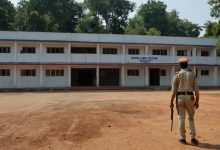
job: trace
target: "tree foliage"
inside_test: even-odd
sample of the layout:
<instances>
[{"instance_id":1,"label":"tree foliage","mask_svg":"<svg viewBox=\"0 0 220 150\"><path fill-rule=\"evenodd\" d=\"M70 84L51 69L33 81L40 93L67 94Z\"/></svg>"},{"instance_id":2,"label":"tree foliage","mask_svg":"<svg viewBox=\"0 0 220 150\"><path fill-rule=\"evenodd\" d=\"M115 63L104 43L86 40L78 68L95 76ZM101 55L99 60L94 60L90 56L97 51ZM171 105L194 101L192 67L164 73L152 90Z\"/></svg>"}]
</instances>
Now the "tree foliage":
<instances>
[{"instance_id":1,"label":"tree foliage","mask_svg":"<svg viewBox=\"0 0 220 150\"><path fill-rule=\"evenodd\" d=\"M0 30L12 30L11 24L12 25L14 21L15 12L15 9L12 3L8 0L1 0L0 3L1 1L0 6Z\"/></svg>"},{"instance_id":2,"label":"tree foliage","mask_svg":"<svg viewBox=\"0 0 220 150\"><path fill-rule=\"evenodd\" d=\"M212 22L208 21L207 23L206 21L205 27L206 31L205 29L206 32L204 36L207 37L216 37L220 36L220 23L216 22Z\"/></svg>"},{"instance_id":3,"label":"tree foliage","mask_svg":"<svg viewBox=\"0 0 220 150\"><path fill-rule=\"evenodd\" d=\"M125 28L127 25L128 17L129 13L134 11L135 5L135 4L127 0L85 0L84 2L91 13L95 14L95 16L99 18L103 23L104 24L106 33L115 33L120 34L124 33Z\"/></svg>"},{"instance_id":4,"label":"tree foliage","mask_svg":"<svg viewBox=\"0 0 220 150\"><path fill-rule=\"evenodd\" d=\"M78 24L79 20L82 16L83 11L81 6L73 0L62 0L64 1L56 0L21 0L19 4L15 21L16 29L20 30L35 31L50 31L71 32L75 32L77 24Z\"/></svg>"},{"instance_id":5,"label":"tree foliage","mask_svg":"<svg viewBox=\"0 0 220 150\"><path fill-rule=\"evenodd\" d=\"M125 30L125 34L136 35L144 35L146 34L146 30L144 26L144 22L142 18L135 17L131 19L130 18L128 25Z\"/></svg>"},{"instance_id":6,"label":"tree foliage","mask_svg":"<svg viewBox=\"0 0 220 150\"><path fill-rule=\"evenodd\" d=\"M220 0L208 0L208 4L211 6L211 10L210 14L211 16L217 18L215 19L219 18L220 20Z\"/></svg>"},{"instance_id":7,"label":"tree foliage","mask_svg":"<svg viewBox=\"0 0 220 150\"><path fill-rule=\"evenodd\" d=\"M166 9L167 5L160 1L150 0L145 4L143 4L139 7L138 12L138 16L140 16L144 21L144 25L146 29L153 28L155 28L163 33L164 33L166 26Z\"/></svg>"},{"instance_id":8,"label":"tree foliage","mask_svg":"<svg viewBox=\"0 0 220 150\"><path fill-rule=\"evenodd\" d=\"M217 49L217 55L220 56L220 1L218 0L208 0L208 4L210 4L211 8L210 16L211 14L211 16L216 18L217 20L218 18L218 22L209 22L211 21L206 22L205 26L206 32L204 36L207 37L213 37L218 38Z\"/></svg>"},{"instance_id":9,"label":"tree foliage","mask_svg":"<svg viewBox=\"0 0 220 150\"><path fill-rule=\"evenodd\" d=\"M127 28L126 31L127 34L149 34L149 31L153 29L157 31L159 35L172 36L179 36L194 37L198 37L200 33L201 29L200 25L194 24L186 19L180 19L177 11L176 10L170 11L172 12L167 12L166 9L167 5L160 1L150 0L145 4L143 4L139 7L138 12L135 18L130 20Z\"/></svg>"},{"instance_id":10,"label":"tree foliage","mask_svg":"<svg viewBox=\"0 0 220 150\"><path fill-rule=\"evenodd\" d=\"M217 50L217 55L220 56L220 23L218 22L213 22L207 21L209 22L206 22L205 26L206 30L205 30L206 32L204 36L205 37L207 37L218 38L218 42L216 46Z\"/></svg>"},{"instance_id":11,"label":"tree foliage","mask_svg":"<svg viewBox=\"0 0 220 150\"><path fill-rule=\"evenodd\" d=\"M161 35L161 32L154 28L151 28L146 31L146 35L159 36Z\"/></svg>"},{"instance_id":12,"label":"tree foliage","mask_svg":"<svg viewBox=\"0 0 220 150\"><path fill-rule=\"evenodd\" d=\"M133 34L146 35L154 35L177 36L185 36L198 37L202 28L186 19L180 19L178 12L174 10L170 12L166 12L167 5L161 1L149 0L144 4L139 7L135 17L128 19L129 14L134 11L135 3L133 3L128 0L86 0L82 3L78 3L73 0L20 0L15 13L15 9L11 3L7 0L1 0L0 7L0 30L8 30L12 29L18 31L34 31L55 32L53 31L62 32L72 32L95 33ZM214 5L212 0L210 0L210 4Z\"/></svg>"},{"instance_id":13,"label":"tree foliage","mask_svg":"<svg viewBox=\"0 0 220 150\"><path fill-rule=\"evenodd\" d=\"M94 14L88 14L84 16L80 21L77 28L77 32L82 33L104 33L104 26L103 26L101 21L98 17L93 15Z\"/></svg>"}]
</instances>

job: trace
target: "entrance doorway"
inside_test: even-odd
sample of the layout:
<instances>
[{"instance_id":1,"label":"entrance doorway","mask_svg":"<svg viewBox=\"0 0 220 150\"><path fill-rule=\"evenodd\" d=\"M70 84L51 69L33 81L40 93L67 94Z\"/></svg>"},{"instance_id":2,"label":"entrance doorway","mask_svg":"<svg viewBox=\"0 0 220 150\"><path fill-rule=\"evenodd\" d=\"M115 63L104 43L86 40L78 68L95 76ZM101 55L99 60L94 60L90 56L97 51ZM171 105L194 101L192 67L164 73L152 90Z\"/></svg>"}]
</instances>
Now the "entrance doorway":
<instances>
[{"instance_id":1,"label":"entrance doorway","mask_svg":"<svg viewBox=\"0 0 220 150\"><path fill-rule=\"evenodd\" d=\"M160 69L154 68L155 69L151 69L149 70L150 74L150 86L159 86L160 84Z\"/></svg>"},{"instance_id":2,"label":"entrance doorway","mask_svg":"<svg viewBox=\"0 0 220 150\"><path fill-rule=\"evenodd\" d=\"M119 73L119 69L108 68L104 69L100 69L99 73L100 72L99 78L100 76L100 86L119 86L119 78L120 74Z\"/></svg>"},{"instance_id":3,"label":"entrance doorway","mask_svg":"<svg viewBox=\"0 0 220 150\"><path fill-rule=\"evenodd\" d=\"M80 69L72 68L71 71L71 85L72 87L81 86L96 86L96 69L94 68L89 68L83 69L85 68Z\"/></svg>"}]
</instances>

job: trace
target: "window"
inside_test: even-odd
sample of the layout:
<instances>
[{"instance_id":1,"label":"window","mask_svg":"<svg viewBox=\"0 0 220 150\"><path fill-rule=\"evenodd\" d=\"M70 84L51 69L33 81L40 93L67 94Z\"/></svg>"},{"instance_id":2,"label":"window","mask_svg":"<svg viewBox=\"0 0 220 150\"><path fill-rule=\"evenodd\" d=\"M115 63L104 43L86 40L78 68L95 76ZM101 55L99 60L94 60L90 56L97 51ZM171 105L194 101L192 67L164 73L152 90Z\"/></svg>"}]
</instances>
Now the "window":
<instances>
[{"instance_id":1,"label":"window","mask_svg":"<svg viewBox=\"0 0 220 150\"><path fill-rule=\"evenodd\" d=\"M152 54L155 55L167 55L167 50L165 49L153 49L153 50Z\"/></svg>"},{"instance_id":2,"label":"window","mask_svg":"<svg viewBox=\"0 0 220 150\"><path fill-rule=\"evenodd\" d=\"M22 69L21 72L21 76L36 76L36 70L34 69Z\"/></svg>"},{"instance_id":3,"label":"window","mask_svg":"<svg viewBox=\"0 0 220 150\"><path fill-rule=\"evenodd\" d=\"M130 76L139 76L139 70L137 69L130 69L128 70L127 71L127 75Z\"/></svg>"},{"instance_id":4,"label":"window","mask_svg":"<svg viewBox=\"0 0 220 150\"><path fill-rule=\"evenodd\" d=\"M54 70L48 70L50 69L46 70L46 71L45 75L48 76L64 76L64 70L60 69Z\"/></svg>"},{"instance_id":5,"label":"window","mask_svg":"<svg viewBox=\"0 0 220 150\"><path fill-rule=\"evenodd\" d=\"M210 75L209 74L209 70L201 70L201 75L206 76Z\"/></svg>"},{"instance_id":6,"label":"window","mask_svg":"<svg viewBox=\"0 0 220 150\"><path fill-rule=\"evenodd\" d=\"M207 51L201 51L201 56L209 56L209 52Z\"/></svg>"},{"instance_id":7,"label":"window","mask_svg":"<svg viewBox=\"0 0 220 150\"><path fill-rule=\"evenodd\" d=\"M139 49L128 49L128 54L131 55L139 55Z\"/></svg>"},{"instance_id":8,"label":"window","mask_svg":"<svg viewBox=\"0 0 220 150\"><path fill-rule=\"evenodd\" d=\"M10 70L8 69L0 69L0 76L10 76Z\"/></svg>"},{"instance_id":9,"label":"window","mask_svg":"<svg viewBox=\"0 0 220 150\"><path fill-rule=\"evenodd\" d=\"M162 76L166 76L166 69L161 69L160 72L161 77Z\"/></svg>"},{"instance_id":10,"label":"window","mask_svg":"<svg viewBox=\"0 0 220 150\"><path fill-rule=\"evenodd\" d=\"M103 54L117 54L117 48L103 48Z\"/></svg>"},{"instance_id":11,"label":"window","mask_svg":"<svg viewBox=\"0 0 220 150\"><path fill-rule=\"evenodd\" d=\"M47 53L53 53L57 54L60 53L64 53L64 48L58 48L48 47L47 49Z\"/></svg>"},{"instance_id":12,"label":"window","mask_svg":"<svg viewBox=\"0 0 220 150\"><path fill-rule=\"evenodd\" d=\"M10 53L10 47L0 47L0 53Z\"/></svg>"},{"instance_id":13,"label":"window","mask_svg":"<svg viewBox=\"0 0 220 150\"><path fill-rule=\"evenodd\" d=\"M187 56L187 50L178 50L177 52L177 56Z\"/></svg>"},{"instance_id":14,"label":"window","mask_svg":"<svg viewBox=\"0 0 220 150\"><path fill-rule=\"evenodd\" d=\"M20 50L21 55L23 53L35 53L35 47L23 47L21 51Z\"/></svg>"},{"instance_id":15,"label":"window","mask_svg":"<svg viewBox=\"0 0 220 150\"><path fill-rule=\"evenodd\" d=\"M82 53L87 54L85 53L90 54L96 54L96 48L90 47L71 47L71 53L77 53L75 54L79 53L78 54Z\"/></svg>"},{"instance_id":16,"label":"window","mask_svg":"<svg viewBox=\"0 0 220 150\"><path fill-rule=\"evenodd\" d=\"M161 50L161 55L167 55L167 50Z\"/></svg>"}]
</instances>

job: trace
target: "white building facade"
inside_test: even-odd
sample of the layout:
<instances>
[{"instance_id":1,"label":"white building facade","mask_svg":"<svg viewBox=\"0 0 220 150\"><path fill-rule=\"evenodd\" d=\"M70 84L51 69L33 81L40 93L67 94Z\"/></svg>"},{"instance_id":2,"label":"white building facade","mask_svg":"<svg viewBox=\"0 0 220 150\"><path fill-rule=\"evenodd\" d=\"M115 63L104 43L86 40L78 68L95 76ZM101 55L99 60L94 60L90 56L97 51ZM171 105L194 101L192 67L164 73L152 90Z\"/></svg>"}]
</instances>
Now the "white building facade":
<instances>
[{"instance_id":1,"label":"white building facade","mask_svg":"<svg viewBox=\"0 0 220 150\"><path fill-rule=\"evenodd\" d=\"M220 87L220 58L216 54L216 47L217 40L208 38L195 38L177 37L149 36L98 34L55 33L31 32L14 32L0 31L0 89L38 88L63 88L86 87L141 87L145 88L154 87L170 87L172 78L175 72L179 70L178 58L182 57L186 57L190 59L189 65L189 69L196 74L198 82L200 87Z\"/></svg>"}]
</instances>

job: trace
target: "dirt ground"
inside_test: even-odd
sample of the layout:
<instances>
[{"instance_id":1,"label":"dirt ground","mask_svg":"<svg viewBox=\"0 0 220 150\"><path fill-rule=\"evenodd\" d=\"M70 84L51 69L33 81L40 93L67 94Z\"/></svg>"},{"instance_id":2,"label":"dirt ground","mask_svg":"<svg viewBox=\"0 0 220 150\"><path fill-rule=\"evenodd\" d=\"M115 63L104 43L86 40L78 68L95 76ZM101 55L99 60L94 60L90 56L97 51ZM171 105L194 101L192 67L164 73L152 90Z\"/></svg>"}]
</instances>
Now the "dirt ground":
<instances>
[{"instance_id":1,"label":"dirt ground","mask_svg":"<svg viewBox=\"0 0 220 150\"><path fill-rule=\"evenodd\" d=\"M177 150L200 149L220 149L220 90L201 91L200 108L196 110L195 123L196 121L197 136L200 142L199 146L193 146L189 143L190 139L188 124L188 119L186 118L187 139L188 145L182 145L178 143L179 134L178 133L178 122L175 110L174 119L174 127L172 133L170 130L170 111L169 107L170 91L137 91L131 90L129 91L96 91L56 92L36 92L0 93L0 150L149 150Z\"/></svg>"}]
</instances>

